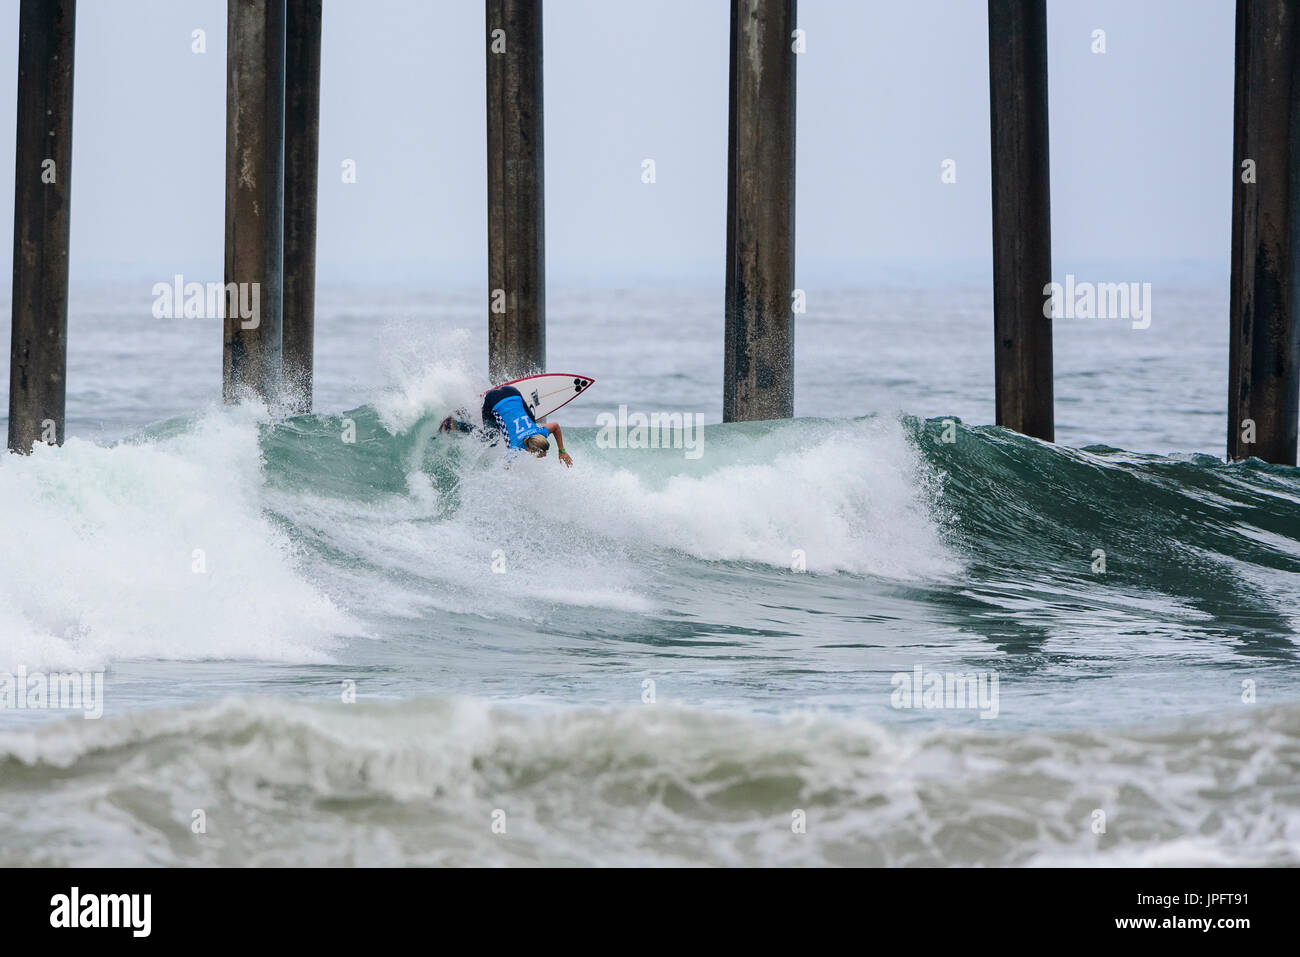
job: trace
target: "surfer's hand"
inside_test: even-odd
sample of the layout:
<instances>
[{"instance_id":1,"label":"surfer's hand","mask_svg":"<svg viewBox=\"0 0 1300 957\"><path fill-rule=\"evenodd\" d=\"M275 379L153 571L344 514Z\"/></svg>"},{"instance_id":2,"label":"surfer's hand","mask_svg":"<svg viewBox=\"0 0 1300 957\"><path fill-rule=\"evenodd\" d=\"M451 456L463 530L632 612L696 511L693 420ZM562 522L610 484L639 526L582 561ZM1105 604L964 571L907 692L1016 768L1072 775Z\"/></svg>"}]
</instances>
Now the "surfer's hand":
<instances>
[{"instance_id":1,"label":"surfer's hand","mask_svg":"<svg viewBox=\"0 0 1300 957\"><path fill-rule=\"evenodd\" d=\"M572 458L567 452L561 451L558 455L559 460L564 463L568 467L572 467Z\"/></svg>"}]
</instances>

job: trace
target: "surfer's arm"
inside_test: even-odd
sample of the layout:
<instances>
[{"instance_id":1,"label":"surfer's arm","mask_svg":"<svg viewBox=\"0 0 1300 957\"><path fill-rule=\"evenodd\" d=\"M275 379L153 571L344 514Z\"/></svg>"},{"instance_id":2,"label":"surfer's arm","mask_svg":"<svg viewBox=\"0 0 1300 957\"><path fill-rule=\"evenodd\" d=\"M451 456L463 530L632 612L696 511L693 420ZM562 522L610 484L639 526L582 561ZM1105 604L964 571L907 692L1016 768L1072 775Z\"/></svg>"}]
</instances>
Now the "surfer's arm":
<instances>
[{"instance_id":1,"label":"surfer's arm","mask_svg":"<svg viewBox=\"0 0 1300 957\"><path fill-rule=\"evenodd\" d=\"M565 449L561 426L557 423L547 423L545 426L554 437L556 441L558 449L558 458L568 467L572 467L572 460Z\"/></svg>"}]
</instances>

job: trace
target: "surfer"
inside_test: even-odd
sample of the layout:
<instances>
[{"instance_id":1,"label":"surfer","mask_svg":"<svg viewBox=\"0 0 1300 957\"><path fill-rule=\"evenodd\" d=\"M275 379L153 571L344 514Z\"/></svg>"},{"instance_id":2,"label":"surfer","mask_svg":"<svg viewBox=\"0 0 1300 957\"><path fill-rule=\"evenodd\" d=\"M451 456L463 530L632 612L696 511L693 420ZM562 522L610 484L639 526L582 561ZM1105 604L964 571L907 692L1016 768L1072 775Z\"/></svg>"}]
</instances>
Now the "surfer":
<instances>
[{"instance_id":1,"label":"surfer","mask_svg":"<svg viewBox=\"0 0 1300 957\"><path fill-rule=\"evenodd\" d=\"M550 436L554 435L558 448L558 458L568 467L572 467L572 460L565 449L562 431L559 423L549 423L543 426L536 423L519 390L511 386L500 386L486 393L483 400L482 417L484 431L493 438L506 437L510 450L525 450L539 458L544 458L551 447ZM440 424L440 431L472 431L472 425L450 415Z\"/></svg>"}]
</instances>

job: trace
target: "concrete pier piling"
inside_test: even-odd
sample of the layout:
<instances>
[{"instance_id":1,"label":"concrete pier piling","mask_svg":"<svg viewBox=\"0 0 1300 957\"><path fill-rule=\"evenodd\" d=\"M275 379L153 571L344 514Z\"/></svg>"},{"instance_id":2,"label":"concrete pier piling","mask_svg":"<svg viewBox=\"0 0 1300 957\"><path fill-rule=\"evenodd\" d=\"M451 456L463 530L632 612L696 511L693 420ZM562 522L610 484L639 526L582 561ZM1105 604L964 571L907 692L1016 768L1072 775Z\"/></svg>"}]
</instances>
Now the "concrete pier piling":
<instances>
[{"instance_id":1,"label":"concrete pier piling","mask_svg":"<svg viewBox=\"0 0 1300 957\"><path fill-rule=\"evenodd\" d=\"M226 309L223 358L223 399L230 404L252 395L271 403L279 400L282 368L282 266L284 247L285 46L285 0L227 0L228 15L225 252Z\"/></svg>"},{"instance_id":2,"label":"concrete pier piling","mask_svg":"<svg viewBox=\"0 0 1300 957\"><path fill-rule=\"evenodd\" d=\"M1045 0L988 0L992 178L996 424L1047 441L1054 441L1052 319L1044 315L1045 288L1051 281L1051 249L1048 126L1048 92Z\"/></svg>"},{"instance_id":3,"label":"concrete pier piling","mask_svg":"<svg viewBox=\"0 0 1300 957\"><path fill-rule=\"evenodd\" d=\"M488 295L489 367L491 382L498 383L543 370L546 354L543 102L543 37L541 0L486 0L488 248Z\"/></svg>"},{"instance_id":4,"label":"concrete pier piling","mask_svg":"<svg viewBox=\"0 0 1300 957\"><path fill-rule=\"evenodd\" d=\"M785 418L793 416L794 338L792 300L795 290L795 151L796 57L793 33L797 29L796 0L733 0L731 14L728 150L727 241L725 292L724 418L725 422Z\"/></svg>"},{"instance_id":5,"label":"concrete pier piling","mask_svg":"<svg viewBox=\"0 0 1300 957\"><path fill-rule=\"evenodd\" d=\"M1300 264L1300 215L1300 68L1300 4L1294 0L1237 0L1236 33L1234 149L1230 317L1228 428L1227 455L1232 461L1254 456L1271 463L1296 465L1298 405L1300 401L1300 332L1296 319L1297 269Z\"/></svg>"},{"instance_id":6,"label":"concrete pier piling","mask_svg":"<svg viewBox=\"0 0 1300 957\"><path fill-rule=\"evenodd\" d=\"M314 374L314 324L318 179L320 78L322 0L287 0L285 60L285 118L283 327L282 342L286 402L294 413L311 412Z\"/></svg>"},{"instance_id":7,"label":"concrete pier piling","mask_svg":"<svg viewBox=\"0 0 1300 957\"><path fill-rule=\"evenodd\" d=\"M19 23L11 347L8 419L8 449L28 454L36 442L63 443L65 426L68 289L75 20L76 0L21 0Z\"/></svg>"}]
</instances>

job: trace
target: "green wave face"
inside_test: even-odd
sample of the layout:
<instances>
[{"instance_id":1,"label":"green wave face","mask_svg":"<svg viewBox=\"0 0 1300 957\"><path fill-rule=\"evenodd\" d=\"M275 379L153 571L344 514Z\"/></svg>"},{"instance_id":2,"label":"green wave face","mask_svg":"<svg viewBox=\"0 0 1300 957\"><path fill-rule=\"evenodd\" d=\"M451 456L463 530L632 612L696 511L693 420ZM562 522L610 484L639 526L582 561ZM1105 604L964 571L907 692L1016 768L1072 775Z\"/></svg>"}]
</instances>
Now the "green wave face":
<instances>
[{"instance_id":1,"label":"green wave face","mask_svg":"<svg viewBox=\"0 0 1300 957\"><path fill-rule=\"evenodd\" d=\"M669 566L682 589L739 565L791 580L792 554L804 551L809 572L857 576L859 593L904 596L951 623L1001 641L1040 644L1054 634L1087 630L1218 637L1240 641L1261 654L1291 654L1293 573L1300 568L1300 471L1253 462L1229 466L1208 456L1172 458L1097 448L1074 450L1039 442L993 427L969 428L953 420L802 420L706 426L698 459L677 448L608 448L597 429L565 427L578 468L567 474L552 459L502 469L502 452L469 437L438 435L434 416L397 435L389 434L371 408L361 408L341 416L308 416L263 429L267 483L287 497L298 493L371 507L365 521L383 521L383 502L409 501L415 489L427 504L419 519L505 549L516 543L547 567L589 568L592 557L628 572L658 575ZM418 588L464 580L427 561ZM346 562L347 544L335 542L335 556ZM447 564L471 560L453 549Z\"/></svg>"},{"instance_id":2,"label":"green wave face","mask_svg":"<svg viewBox=\"0 0 1300 957\"><path fill-rule=\"evenodd\" d=\"M1261 653L1292 652L1295 572L1300 571L1300 470L1252 461L1230 465L1209 456L1168 457L1130 453L1103 447L1074 450L1043 443L994 427L952 428L940 419L911 425L930 466L942 473L945 496L970 561L969 574L981 599L1011 604L1017 596L1036 595L1062 614L1094 615L1108 610L1186 628L1188 632L1240 640ZM1142 604L1157 603L1142 616Z\"/></svg>"}]
</instances>

